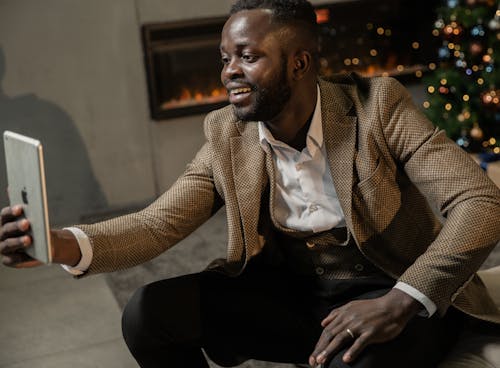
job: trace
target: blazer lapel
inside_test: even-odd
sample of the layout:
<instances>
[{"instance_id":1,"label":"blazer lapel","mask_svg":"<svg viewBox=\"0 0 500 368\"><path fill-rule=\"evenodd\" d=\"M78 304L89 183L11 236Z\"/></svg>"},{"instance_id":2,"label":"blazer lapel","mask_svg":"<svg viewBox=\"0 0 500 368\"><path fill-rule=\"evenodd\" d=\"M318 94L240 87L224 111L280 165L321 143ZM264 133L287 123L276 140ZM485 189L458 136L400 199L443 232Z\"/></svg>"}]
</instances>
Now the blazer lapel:
<instances>
[{"instance_id":1,"label":"blazer lapel","mask_svg":"<svg viewBox=\"0 0 500 368\"><path fill-rule=\"evenodd\" d=\"M320 85L322 110L323 133L330 169L334 185L349 228L353 230L352 211L352 202L353 172L356 149L357 137L357 117L350 112L354 105L338 84L329 84L319 80Z\"/></svg>"},{"instance_id":2,"label":"blazer lapel","mask_svg":"<svg viewBox=\"0 0 500 368\"><path fill-rule=\"evenodd\" d=\"M243 231L244 240L246 247L246 260L258 252L260 244L258 237L258 223L260 215L262 193L267 183L267 177L265 169L265 154L260 145L259 140L257 123L253 122L238 122L237 125L241 135L232 137L230 141L231 147L231 162L237 200L241 218L241 224Z\"/></svg>"}]
</instances>

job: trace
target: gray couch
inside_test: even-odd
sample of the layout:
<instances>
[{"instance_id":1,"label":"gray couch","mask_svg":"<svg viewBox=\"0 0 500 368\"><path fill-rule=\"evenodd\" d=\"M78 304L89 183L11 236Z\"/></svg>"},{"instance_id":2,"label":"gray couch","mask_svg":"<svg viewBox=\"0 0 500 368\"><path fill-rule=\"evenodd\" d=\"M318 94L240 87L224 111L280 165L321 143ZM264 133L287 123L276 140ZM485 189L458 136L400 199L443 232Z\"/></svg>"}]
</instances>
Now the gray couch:
<instances>
[{"instance_id":1,"label":"gray couch","mask_svg":"<svg viewBox=\"0 0 500 368\"><path fill-rule=\"evenodd\" d=\"M500 368L500 339L485 331L478 332L476 331L464 331L457 345L450 353L448 357L438 368ZM500 265L486 270L479 271L479 275L488 288L488 289L500 310Z\"/></svg>"}]
</instances>

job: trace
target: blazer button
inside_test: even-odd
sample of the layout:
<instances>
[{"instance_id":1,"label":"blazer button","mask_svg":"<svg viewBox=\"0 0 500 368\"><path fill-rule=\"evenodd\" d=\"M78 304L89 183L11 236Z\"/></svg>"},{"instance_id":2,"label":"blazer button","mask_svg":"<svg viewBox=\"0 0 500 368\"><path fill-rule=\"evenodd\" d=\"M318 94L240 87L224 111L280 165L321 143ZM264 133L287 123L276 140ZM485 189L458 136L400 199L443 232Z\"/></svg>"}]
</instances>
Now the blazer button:
<instances>
[{"instance_id":1,"label":"blazer button","mask_svg":"<svg viewBox=\"0 0 500 368\"><path fill-rule=\"evenodd\" d=\"M325 272L324 268L320 267L317 267L315 270L316 274L319 276L323 275Z\"/></svg>"},{"instance_id":2,"label":"blazer button","mask_svg":"<svg viewBox=\"0 0 500 368\"><path fill-rule=\"evenodd\" d=\"M356 271L360 272L364 270L364 266L361 264L356 264L354 267Z\"/></svg>"}]
</instances>

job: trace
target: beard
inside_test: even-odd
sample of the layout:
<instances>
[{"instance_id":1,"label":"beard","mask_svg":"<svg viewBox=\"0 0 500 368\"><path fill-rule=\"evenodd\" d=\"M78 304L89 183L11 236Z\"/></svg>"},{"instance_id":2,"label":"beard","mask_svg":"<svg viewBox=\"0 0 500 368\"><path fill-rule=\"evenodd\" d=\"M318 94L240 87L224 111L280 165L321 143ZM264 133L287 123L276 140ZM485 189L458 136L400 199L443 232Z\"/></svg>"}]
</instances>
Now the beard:
<instances>
[{"instance_id":1,"label":"beard","mask_svg":"<svg viewBox=\"0 0 500 368\"><path fill-rule=\"evenodd\" d=\"M265 86L250 84L250 86L254 95L254 102L247 108L240 108L237 106L233 105L233 109L237 118L243 121L262 121L264 122L273 120L284 108L291 96L291 88L287 79L287 63L285 58L282 62L282 67L279 74Z\"/></svg>"}]
</instances>

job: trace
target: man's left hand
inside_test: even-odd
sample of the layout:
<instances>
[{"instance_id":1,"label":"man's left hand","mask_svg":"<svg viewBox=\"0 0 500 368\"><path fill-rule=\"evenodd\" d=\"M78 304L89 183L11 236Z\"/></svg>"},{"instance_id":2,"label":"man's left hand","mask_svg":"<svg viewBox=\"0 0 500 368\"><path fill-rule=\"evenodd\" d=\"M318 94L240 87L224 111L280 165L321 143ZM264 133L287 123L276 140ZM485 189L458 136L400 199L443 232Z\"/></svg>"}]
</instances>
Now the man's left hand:
<instances>
[{"instance_id":1,"label":"man's left hand","mask_svg":"<svg viewBox=\"0 0 500 368\"><path fill-rule=\"evenodd\" d=\"M407 294L397 289L393 289L383 296L375 299L353 301L341 307L334 309L321 323L324 329L308 362L313 368L318 364L324 364L328 359L345 347L350 346L341 359L346 363L352 362L362 351L365 347L371 344L389 341L399 335L409 320L423 307L420 303Z\"/></svg>"}]
</instances>

